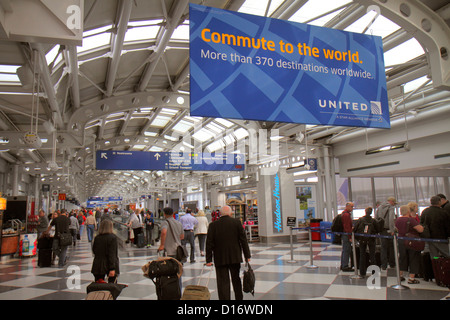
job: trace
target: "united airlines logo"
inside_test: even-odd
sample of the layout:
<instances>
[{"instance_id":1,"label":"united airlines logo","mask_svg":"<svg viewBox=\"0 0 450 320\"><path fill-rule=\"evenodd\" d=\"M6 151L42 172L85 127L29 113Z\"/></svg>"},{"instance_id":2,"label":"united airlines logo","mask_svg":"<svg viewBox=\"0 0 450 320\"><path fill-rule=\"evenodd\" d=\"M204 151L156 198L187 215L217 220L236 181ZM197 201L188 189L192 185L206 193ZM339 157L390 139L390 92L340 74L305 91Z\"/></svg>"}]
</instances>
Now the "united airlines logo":
<instances>
[{"instance_id":1,"label":"united airlines logo","mask_svg":"<svg viewBox=\"0 0 450 320\"><path fill-rule=\"evenodd\" d=\"M371 113L373 114L382 115L381 101L370 101L371 109Z\"/></svg>"},{"instance_id":2,"label":"united airlines logo","mask_svg":"<svg viewBox=\"0 0 450 320\"><path fill-rule=\"evenodd\" d=\"M346 101L326 100L319 99L318 101L321 108L335 109L346 110L357 111L361 111L365 112L369 110L371 114L379 115L383 114L380 101L370 101L370 110L367 104L363 103Z\"/></svg>"}]
</instances>

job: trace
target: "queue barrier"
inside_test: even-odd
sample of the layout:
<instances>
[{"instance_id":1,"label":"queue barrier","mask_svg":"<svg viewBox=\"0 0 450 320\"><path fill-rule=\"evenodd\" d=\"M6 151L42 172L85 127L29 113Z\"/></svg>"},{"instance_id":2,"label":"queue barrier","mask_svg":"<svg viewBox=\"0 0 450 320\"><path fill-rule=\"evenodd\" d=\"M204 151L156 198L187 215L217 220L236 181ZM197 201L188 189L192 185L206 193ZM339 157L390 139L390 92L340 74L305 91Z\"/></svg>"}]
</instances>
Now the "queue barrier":
<instances>
[{"instance_id":1,"label":"queue barrier","mask_svg":"<svg viewBox=\"0 0 450 320\"><path fill-rule=\"evenodd\" d=\"M310 257L310 264L305 268L314 269L319 267L313 264L312 236L312 232L318 232L327 231L337 235L352 235L352 245L353 257L355 264L355 274L350 278L356 279L360 279L363 277L358 274L358 269L356 266L355 236L362 237L378 238L393 239L394 247L394 256L396 264L397 281L396 285L390 287L397 290L409 289L409 287L402 285L401 282L398 257L398 240L406 240L419 241L441 243L445 243L449 244L449 253L450 251L450 239L444 239L418 238L404 237L399 237L396 232L394 235L366 234L357 233L353 232L349 233L343 232L333 232L330 228L318 227L290 227L290 240L291 260L287 261L290 263L297 263L294 259L293 248L293 230L308 230L309 237Z\"/></svg>"}]
</instances>

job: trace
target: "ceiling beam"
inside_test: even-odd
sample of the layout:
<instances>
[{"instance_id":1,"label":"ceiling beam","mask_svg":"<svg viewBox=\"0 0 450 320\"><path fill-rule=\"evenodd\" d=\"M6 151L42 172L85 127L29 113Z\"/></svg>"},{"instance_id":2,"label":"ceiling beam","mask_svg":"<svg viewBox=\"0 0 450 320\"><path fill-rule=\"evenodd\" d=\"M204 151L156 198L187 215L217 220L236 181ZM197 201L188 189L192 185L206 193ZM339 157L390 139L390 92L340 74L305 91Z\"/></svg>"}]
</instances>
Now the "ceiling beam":
<instances>
[{"instance_id":1,"label":"ceiling beam","mask_svg":"<svg viewBox=\"0 0 450 320\"><path fill-rule=\"evenodd\" d=\"M138 86L137 90L141 92L145 90L153 74L161 56L164 52L167 45L174 31L178 26L183 15L188 5L189 1L187 0L180 0L175 2L174 3L175 7L173 8L173 12L171 16L167 19L166 23L167 23L160 40L157 45L155 51L151 54L149 63L146 67Z\"/></svg>"},{"instance_id":2,"label":"ceiling beam","mask_svg":"<svg viewBox=\"0 0 450 320\"><path fill-rule=\"evenodd\" d=\"M115 35L113 32L112 41L112 48L111 57L109 61L106 82L105 81L106 89L106 97L110 97L112 95L120 60L123 47L124 38L126 33L131 14L133 4L133 0L121 0L118 13L118 20Z\"/></svg>"}]
</instances>

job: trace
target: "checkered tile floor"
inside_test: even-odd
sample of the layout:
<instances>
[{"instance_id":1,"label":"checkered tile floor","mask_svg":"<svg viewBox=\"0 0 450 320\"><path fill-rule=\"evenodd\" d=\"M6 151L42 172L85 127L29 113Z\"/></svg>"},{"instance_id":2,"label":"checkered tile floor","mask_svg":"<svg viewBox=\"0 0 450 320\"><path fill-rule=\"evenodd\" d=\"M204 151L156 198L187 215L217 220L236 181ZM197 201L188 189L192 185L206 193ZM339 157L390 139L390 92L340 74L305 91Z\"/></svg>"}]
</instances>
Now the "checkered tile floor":
<instances>
[{"instance_id":1,"label":"checkered tile floor","mask_svg":"<svg viewBox=\"0 0 450 320\"><path fill-rule=\"evenodd\" d=\"M353 273L344 273L339 270L341 247L330 243L314 242L313 247L314 264L319 268L313 269L307 268L310 264L309 243L299 243L294 246L294 262L292 262L289 244L268 244L254 243L250 245L252 255L251 264L256 276L255 296L244 294L245 300L351 299L378 300L441 300L450 297L449 289L437 286L434 282L427 282L420 278L420 284L410 285L403 283L410 289L396 290L390 287L397 283L395 269L389 269L381 272L381 285L379 289L368 289L367 279L352 279ZM69 260L64 268L55 267L41 268L37 267L37 257L14 259L3 259L0 263L0 300L81 300L85 298L87 285L94 279L90 271L93 259L88 242L83 238L76 247L68 249ZM121 272L119 282L129 285L122 292L118 299L123 300L141 299L146 300L156 300L155 286L152 281L142 276L141 266L156 258L156 247L138 249L128 245L119 252ZM195 263L185 263L183 274L183 287L190 284L196 284L205 258L197 254ZM210 275L209 286L212 300L217 300L215 271L204 270L202 286ZM79 289L73 279L76 274L72 269L74 265L79 275Z\"/></svg>"}]
</instances>

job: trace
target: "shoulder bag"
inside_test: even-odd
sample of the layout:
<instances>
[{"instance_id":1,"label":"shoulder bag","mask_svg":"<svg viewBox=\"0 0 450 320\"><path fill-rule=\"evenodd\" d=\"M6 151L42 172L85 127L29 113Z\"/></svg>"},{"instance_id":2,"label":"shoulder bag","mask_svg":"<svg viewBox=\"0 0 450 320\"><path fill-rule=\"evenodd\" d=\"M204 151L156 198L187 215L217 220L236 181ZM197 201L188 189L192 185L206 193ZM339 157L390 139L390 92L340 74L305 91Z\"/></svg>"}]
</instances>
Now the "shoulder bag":
<instances>
[{"instance_id":1,"label":"shoulder bag","mask_svg":"<svg viewBox=\"0 0 450 320\"><path fill-rule=\"evenodd\" d=\"M72 244L72 235L69 233L63 232L65 233L59 233L58 237L59 239L59 243L60 247L68 246Z\"/></svg>"},{"instance_id":2,"label":"shoulder bag","mask_svg":"<svg viewBox=\"0 0 450 320\"><path fill-rule=\"evenodd\" d=\"M404 241L405 246L416 251L423 251L425 247L425 242L423 241L417 241L406 239ZM410 232L410 221L409 218L406 224L407 226L407 232L405 235L405 237L410 238L418 238L417 234L413 232Z\"/></svg>"},{"instance_id":3,"label":"shoulder bag","mask_svg":"<svg viewBox=\"0 0 450 320\"><path fill-rule=\"evenodd\" d=\"M188 254L187 251L186 247L180 244L178 244L179 243L179 238L176 237L170 222L167 219L167 222L171 231L173 237L177 243L176 254L176 259L179 261L183 263L187 261Z\"/></svg>"}]
</instances>

